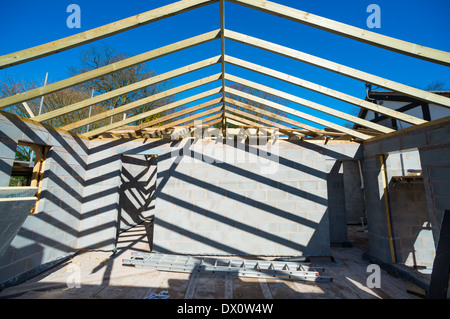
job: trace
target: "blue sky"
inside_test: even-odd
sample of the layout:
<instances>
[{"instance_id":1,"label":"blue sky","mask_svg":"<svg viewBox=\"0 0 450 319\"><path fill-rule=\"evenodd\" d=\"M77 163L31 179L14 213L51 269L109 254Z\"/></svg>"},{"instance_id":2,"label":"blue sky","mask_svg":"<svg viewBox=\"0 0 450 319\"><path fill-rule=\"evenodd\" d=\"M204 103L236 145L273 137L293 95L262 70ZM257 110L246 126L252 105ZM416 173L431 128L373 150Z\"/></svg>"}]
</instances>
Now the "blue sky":
<instances>
[{"instance_id":1,"label":"blue sky","mask_svg":"<svg viewBox=\"0 0 450 319\"><path fill-rule=\"evenodd\" d=\"M378 48L255 10L226 2L225 7L226 28L311 54L405 84L422 88L434 81L443 81L450 89L450 68L438 65ZM136 0L119 1L111 0L6 1L0 2L0 55L24 49L78 33L174 2L169 0L140 1ZM450 1L446 0L419 1L415 0L322 0L310 1L276 0L275 2L364 29L445 51L450 51L450 20L448 16ZM49 81L54 82L68 77L68 67L79 63L80 53L92 46L110 45L118 51L132 55L141 53L219 28L219 4L216 3L63 52L0 71L0 80L8 75L18 80L32 80L43 83L46 71L49 73ZM362 98L366 95L364 83L258 49L227 40L225 44L226 54L249 61ZM345 103L237 67L226 65L226 72L350 113L355 108ZM220 40L212 42L148 62L148 67L162 73L220 54ZM218 65L174 79L172 85L177 86L221 71ZM67 27L66 20L70 13L65 12L70 3L78 4L81 9L81 29L71 29ZM381 10L381 29L368 29L366 19L371 14L366 12L367 6L372 3L378 4ZM218 82L187 92L188 96L219 86ZM287 104L302 111L309 110L296 104ZM334 122L341 124L345 122L333 118ZM324 115L311 110L312 115Z\"/></svg>"}]
</instances>

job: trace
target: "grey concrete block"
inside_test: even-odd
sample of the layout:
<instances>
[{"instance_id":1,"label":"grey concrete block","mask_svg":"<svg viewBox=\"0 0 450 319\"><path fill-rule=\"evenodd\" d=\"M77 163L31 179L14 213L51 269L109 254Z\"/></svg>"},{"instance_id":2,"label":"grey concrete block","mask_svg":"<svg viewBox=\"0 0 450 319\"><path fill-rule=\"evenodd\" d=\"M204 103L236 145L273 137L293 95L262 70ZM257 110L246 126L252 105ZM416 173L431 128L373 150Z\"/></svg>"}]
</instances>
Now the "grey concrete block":
<instances>
[{"instance_id":1,"label":"grey concrete block","mask_svg":"<svg viewBox=\"0 0 450 319\"><path fill-rule=\"evenodd\" d=\"M225 190L236 190L237 188L237 180L220 180L217 182L217 186L224 189ZM207 181L210 183L211 183L211 181Z\"/></svg>"},{"instance_id":2,"label":"grey concrete block","mask_svg":"<svg viewBox=\"0 0 450 319\"><path fill-rule=\"evenodd\" d=\"M268 199L267 196L267 192L263 190L259 190L255 191L251 190L253 191L247 191L245 192L245 196L250 199L256 201L264 201Z\"/></svg>"},{"instance_id":3,"label":"grey concrete block","mask_svg":"<svg viewBox=\"0 0 450 319\"><path fill-rule=\"evenodd\" d=\"M431 150L419 149L421 164L422 164L422 168L433 166L440 166L449 165L450 163L450 148L443 148L439 149L433 149Z\"/></svg>"},{"instance_id":4,"label":"grey concrete block","mask_svg":"<svg viewBox=\"0 0 450 319\"><path fill-rule=\"evenodd\" d=\"M286 212L292 212L296 211L296 206L297 202L295 201L291 201L287 200L285 201L278 201L277 204L277 208Z\"/></svg>"},{"instance_id":5,"label":"grey concrete block","mask_svg":"<svg viewBox=\"0 0 450 319\"><path fill-rule=\"evenodd\" d=\"M401 149L405 150L410 149L414 149L427 145L427 138L426 134L413 134L411 135L402 135L398 138L400 138Z\"/></svg>"},{"instance_id":6,"label":"grey concrete block","mask_svg":"<svg viewBox=\"0 0 450 319\"><path fill-rule=\"evenodd\" d=\"M230 199L225 197L223 200L220 200L216 201L216 208L215 208L217 212L226 212L231 211L236 209L236 205L235 201L231 200Z\"/></svg>"},{"instance_id":7,"label":"grey concrete block","mask_svg":"<svg viewBox=\"0 0 450 319\"><path fill-rule=\"evenodd\" d=\"M256 190L260 184L254 181L248 180L238 180L237 183L237 189L239 189L239 191L252 190Z\"/></svg>"},{"instance_id":8,"label":"grey concrete block","mask_svg":"<svg viewBox=\"0 0 450 319\"><path fill-rule=\"evenodd\" d=\"M171 189L171 190L167 192L167 194L181 200L185 201L191 199L205 199L205 191L198 191L192 192L191 190L185 189Z\"/></svg>"},{"instance_id":9,"label":"grey concrete block","mask_svg":"<svg viewBox=\"0 0 450 319\"><path fill-rule=\"evenodd\" d=\"M268 190L267 193L267 200L270 201L282 201L287 199L287 193L282 191L274 190Z\"/></svg>"},{"instance_id":10,"label":"grey concrete block","mask_svg":"<svg viewBox=\"0 0 450 319\"><path fill-rule=\"evenodd\" d=\"M447 167L430 167L429 170L429 176L432 181L450 181L450 165Z\"/></svg>"},{"instance_id":11,"label":"grey concrete block","mask_svg":"<svg viewBox=\"0 0 450 319\"><path fill-rule=\"evenodd\" d=\"M8 187L10 182L11 175L13 163L13 161L0 159L0 187Z\"/></svg>"},{"instance_id":12,"label":"grey concrete block","mask_svg":"<svg viewBox=\"0 0 450 319\"><path fill-rule=\"evenodd\" d=\"M205 231L200 232L199 235L206 238L211 241L219 243L225 243L226 238L226 234L223 232L214 231L210 231L211 229L210 227L209 229L205 229Z\"/></svg>"},{"instance_id":13,"label":"grey concrete block","mask_svg":"<svg viewBox=\"0 0 450 319\"><path fill-rule=\"evenodd\" d=\"M294 180L299 181L305 181L309 179L309 174L306 172L298 170L292 170L286 173L286 179L290 181Z\"/></svg>"},{"instance_id":14,"label":"grey concrete block","mask_svg":"<svg viewBox=\"0 0 450 319\"><path fill-rule=\"evenodd\" d=\"M280 232L279 231L279 223L269 222L259 221L257 224L257 228L262 231L268 233L272 234Z\"/></svg>"},{"instance_id":15,"label":"grey concrete block","mask_svg":"<svg viewBox=\"0 0 450 319\"><path fill-rule=\"evenodd\" d=\"M196 200L194 203L195 206L201 209L209 210L210 211L214 211L215 207L215 205L216 201L212 200Z\"/></svg>"},{"instance_id":16,"label":"grey concrete block","mask_svg":"<svg viewBox=\"0 0 450 319\"><path fill-rule=\"evenodd\" d=\"M391 152L393 152L401 150L400 140L399 138L394 136L389 139L387 139L380 141L381 149L381 153L385 154Z\"/></svg>"},{"instance_id":17,"label":"grey concrete block","mask_svg":"<svg viewBox=\"0 0 450 319\"><path fill-rule=\"evenodd\" d=\"M228 178L228 173L226 170L222 169L207 169L205 170L206 174L206 177L205 175L206 181L210 181L215 180L224 179Z\"/></svg>"},{"instance_id":18,"label":"grey concrete block","mask_svg":"<svg viewBox=\"0 0 450 319\"><path fill-rule=\"evenodd\" d=\"M450 142L450 127L448 126L442 128L436 129L429 131L426 133L428 137L428 145L436 145L448 143Z\"/></svg>"},{"instance_id":19,"label":"grey concrete block","mask_svg":"<svg viewBox=\"0 0 450 319\"><path fill-rule=\"evenodd\" d=\"M164 231L163 237L165 241L186 241L190 239L189 237L184 234L178 232L165 230L167 231Z\"/></svg>"},{"instance_id":20,"label":"grey concrete block","mask_svg":"<svg viewBox=\"0 0 450 319\"><path fill-rule=\"evenodd\" d=\"M321 155L319 151L320 150L312 150L304 149L302 153L302 159L308 161L312 161L316 159Z\"/></svg>"},{"instance_id":21,"label":"grey concrete block","mask_svg":"<svg viewBox=\"0 0 450 319\"><path fill-rule=\"evenodd\" d=\"M450 201L450 180L446 180L448 181L440 181L432 182L431 185L433 192L434 195L437 196L447 197Z\"/></svg>"},{"instance_id":22,"label":"grey concrete block","mask_svg":"<svg viewBox=\"0 0 450 319\"><path fill-rule=\"evenodd\" d=\"M265 216L266 216L265 212L257 211L252 211L245 212L245 219L244 219L246 224L250 224L252 225L255 223L262 222L260 221L265 221Z\"/></svg>"},{"instance_id":23,"label":"grey concrete block","mask_svg":"<svg viewBox=\"0 0 450 319\"><path fill-rule=\"evenodd\" d=\"M246 211L241 209L237 209L234 211L229 211L226 216L227 218L241 223L244 222L246 215Z\"/></svg>"},{"instance_id":24,"label":"grey concrete block","mask_svg":"<svg viewBox=\"0 0 450 319\"><path fill-rule=\"evenodd\" d=\"M278 232L281 233L297 233L298 231L298 225L297 223L293 223L286 222L282 223L279 223L278 226Z\"/></svg>"},{"instance_id":25,"label":"grey concrete block","mask_svg":"<svg viewBox=\"0 0 450 319\"><path fill-rule=\"evenodd\" d=\"M0 122L0 137L4 137L12 139L22 140L23 138L23 130L18 126L2 122L1 124Z\"/></svg>"},{"instance_id":26,"label":"grey concrete block","mask_svg":"<svg viewBox=\"0 0 450 319\"><path fill-rule=\"evenodd\" d=\"M364 143L363 146L365 158L375 156L382 153L381 150L381 144L377 142L370 142L368 143Z\"/></svg>"},{"instance_id":27,"label":"grey concrete block","mask_svg":"<svg viewBox=\"0 0 450 319\"><path fill-rule=\"evenodd\" d=\"M319 211L319 209L318 204L314 201L313 201L305 199L303 200L301 200L297 201L296 206L297 204L296 209L298 211L303 211L310 212Z\"/></svg>"}]
</instances>

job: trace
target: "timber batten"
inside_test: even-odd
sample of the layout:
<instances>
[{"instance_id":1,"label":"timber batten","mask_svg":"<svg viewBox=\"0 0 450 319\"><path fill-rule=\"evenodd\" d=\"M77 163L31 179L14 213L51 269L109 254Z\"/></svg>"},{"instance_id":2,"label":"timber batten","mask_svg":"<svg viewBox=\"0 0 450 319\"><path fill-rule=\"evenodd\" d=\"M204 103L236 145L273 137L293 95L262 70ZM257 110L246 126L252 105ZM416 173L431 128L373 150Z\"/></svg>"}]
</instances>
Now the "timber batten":
<instances>
[{"instance_id":1,"label":"timber batten","mask_svg":"<svg viewBox=\"0 0 450 319\"><path fill-rule=\"evenodd\" d=\"M198 114L205 114L208 126L219 124L224 135L228 117L233 125L253 126L259 128L266 125L287 132L313 137L324 136L323 132L329 132L330 137L346 136L352 139L365 140L395 133L391 128L303 98L245 79L225 73L226 64L234 65L350 104L382 115L414 125L427 124L426 120L373 103L327 87L250 62L226 55L225 41L230 40L280 55L358 80L400 93L425 103L430 103L450 109L450 98L406 85L274 43L225 29L225 1L234 3L378 47L445 66L450 66L450 53L423 46L375 33L272 2L261 0L183 0L68 37L28 49L0 56L0 69L28 62L139 27L157 21L218 2L220 28L174 43L41 87L0 99L0 109L19 104L36 124L69 114L133 91L220 63L221 72L141 99L65 125L57 129L63 132L78 130L78 136L91 139L111 131L125 128L135 131L134 135L153 126L168 128L178 125L185 119L193 120L203 118ZM28 105L28 101L101 77L126 68L209 42L220 40L220 52L217 56L182 67L55 110L36 115ZM81 129L106 117L132 112L141 106L214 82L221 81L221 87L163 105L140 114L135 114L87 132ZM354 124L361 129L350 129L322 117L318 117L226 86L225 81L233 82L321 112L327 116L336 117ZM291 115L280 116L270 111L229 98L229 93ZM186 108L187 104L215 95L220 93L221 97ZM220 103L219 118L209 110L202 110ZM300 122L292 116L326 127L321 129ZM138 124L151 115L159 117L144 123Z\"/></svg>"}]
</instances>

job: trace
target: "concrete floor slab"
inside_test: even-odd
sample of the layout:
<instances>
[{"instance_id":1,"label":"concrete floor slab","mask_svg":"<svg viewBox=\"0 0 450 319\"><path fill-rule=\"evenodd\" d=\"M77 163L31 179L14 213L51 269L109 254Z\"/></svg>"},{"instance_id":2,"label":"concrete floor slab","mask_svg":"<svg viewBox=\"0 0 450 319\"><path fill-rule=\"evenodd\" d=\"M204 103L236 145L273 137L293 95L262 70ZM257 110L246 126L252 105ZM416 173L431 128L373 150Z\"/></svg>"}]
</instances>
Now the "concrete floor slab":
<instances>
[{"instance_id":1,"label":"concrete floor slab","mask_svg":"<svg viewBox=\"0 0 450 319\"><path fill-rule=\"evenodd\" d=\"M150 252L152 222L149 221L121 233L118 240L117 253L92 251L82 252L24 283L3 290L0 294L0 298L55 299L155 299L159 298L178 299L414 299L419 298L406 292L406 282L381 270L381 288L368 288L366 282L368 276L367 267L370 263L362 258L364 246L364 234L359 233L352 248L344 247L332 247L332 254L335 261L324 259L313 261L314 265L326 268L324 274L333 277L333 282L317 282L290 281L275 279L247 278L227 276L202 275L185 273L167 272L123 266L122 259L130 257L132 251ZM73 286L79 282L79 288Z\"/></svg>"}]
</instances>

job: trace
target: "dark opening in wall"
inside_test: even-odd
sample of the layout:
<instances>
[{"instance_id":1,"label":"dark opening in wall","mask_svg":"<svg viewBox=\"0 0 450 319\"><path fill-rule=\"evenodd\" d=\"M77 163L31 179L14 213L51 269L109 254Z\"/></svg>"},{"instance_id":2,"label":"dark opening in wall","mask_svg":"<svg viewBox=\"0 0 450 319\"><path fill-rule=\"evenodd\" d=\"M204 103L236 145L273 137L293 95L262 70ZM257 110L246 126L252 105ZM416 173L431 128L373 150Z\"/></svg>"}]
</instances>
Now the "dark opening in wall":
<instances>
[{"instance_id":1,"label":"dark opening in wall","mask_svg":"<svg viewBox=\"0 0 450 319\"><path fill-rule=\"evenodd\" d=\"M39 200L45 165L45 162L49 148L46 146L25 142L19 141L17 145L9 186L26 186L39 187L36 195ZM39 201L37 201L36 204L30 213L32 214L37 212Z\"/></svg>"},{"instance_id":2,"label":"dark opening in wall","mask_svg":"<svg viewBox=\"0 0 450 319\"><path fill-rule=\"evenodd\" d=\"M119 229L122 231L153 217L155 206L156 192L155 194L156 186L157 162L157 156L131 155L123 155L122 160L121 181L119 207Z\"/></svg>"}]
</instances>

